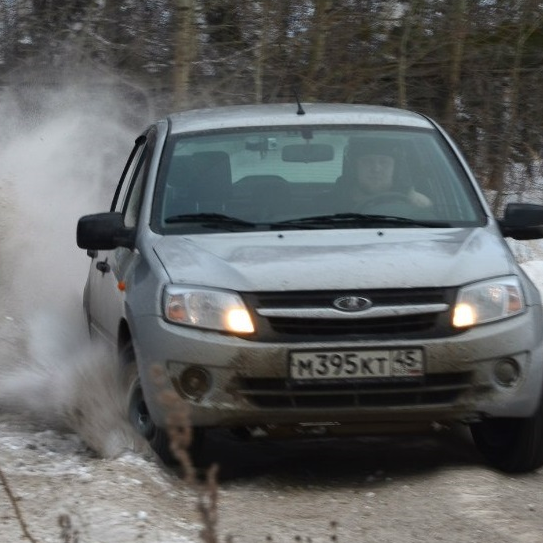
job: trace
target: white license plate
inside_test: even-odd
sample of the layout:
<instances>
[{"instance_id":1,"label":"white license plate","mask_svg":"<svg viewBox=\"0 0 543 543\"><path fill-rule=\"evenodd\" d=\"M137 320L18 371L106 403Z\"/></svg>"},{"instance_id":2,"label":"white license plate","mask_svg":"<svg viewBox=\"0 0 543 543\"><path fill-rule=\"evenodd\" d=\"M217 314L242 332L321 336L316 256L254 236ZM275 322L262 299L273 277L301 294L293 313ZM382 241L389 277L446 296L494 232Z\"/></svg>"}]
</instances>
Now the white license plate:
<instances>
[{"instance_id":1,"label":"white license plate","mask_svg":"<svg viewBox=\"0 0 543 543\"><path fill-rule=\"evenodd\" d=\"M417 377L424 376L424 361L422 349L414 348L412 349L323 351L307 351L291 352L289 364L290 377L297 380L350 379L371 379Z\"/></svg>"}]
</instances>

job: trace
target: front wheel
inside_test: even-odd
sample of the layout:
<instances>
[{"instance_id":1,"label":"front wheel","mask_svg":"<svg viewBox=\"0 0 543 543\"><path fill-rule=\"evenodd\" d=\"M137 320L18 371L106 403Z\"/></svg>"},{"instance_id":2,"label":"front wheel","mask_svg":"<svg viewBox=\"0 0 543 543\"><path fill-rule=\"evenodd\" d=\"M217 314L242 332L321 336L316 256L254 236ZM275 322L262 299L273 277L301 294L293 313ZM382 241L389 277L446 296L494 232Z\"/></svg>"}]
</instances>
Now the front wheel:
<instances>
[{"instance_id":1,"label":"front wheel","mask_svg":"<svg viewBox=\"0 0 543 543\"><path fill-rule=\"evenodd\" d=\"M504 472L513 473L529 472L539 468L543 465L543 403L541 399L537 411L533 416L524 418L501 418L489 419L471 425L471 431L475 444L490 465Z\"/></svg>"},{"instance_id":2,"label":"front wheel","mask_svg":"<svg viewBox=\"0 0 543 543\"><path fill-rule=\"evenodd\" d=\"M130 424L149 444L165 465L174 466L179 465L179 460L171 450L170 441L167 431L155 424L147 407L137 367L133 346L130 342L124 348L122 354L122 368L127 396L127 413ZM192 429L193 438L188 450L191 460L196 464L203 448L204 434L203 429Z\"/></svg>"},{"instance_id":3,"label":"front wheel","mask_svg":"<svg viewBox=\"0 0 543 543\"><path fill-rule=\"evenodd\" d=\"M132 426L148 443L162 461L167 465L175 465L177 461L170 449L170 442L166 431L155 425L148 410L144 397L142 388L135 361L124 367L124 372L126 377L127 391L127 412L129 421Z\"/></svg>"}]
</instances>

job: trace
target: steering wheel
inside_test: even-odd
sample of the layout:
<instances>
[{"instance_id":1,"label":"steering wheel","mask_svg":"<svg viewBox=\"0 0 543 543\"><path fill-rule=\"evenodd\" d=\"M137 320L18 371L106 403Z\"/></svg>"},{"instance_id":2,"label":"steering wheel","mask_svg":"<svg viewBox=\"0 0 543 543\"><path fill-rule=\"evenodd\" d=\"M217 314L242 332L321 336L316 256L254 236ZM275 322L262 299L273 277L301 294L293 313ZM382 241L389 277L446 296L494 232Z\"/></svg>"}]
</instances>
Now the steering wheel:
<instances>
[{"instance_id":1,"label":"steering wheel","mask_svg":"<svg viewBox=\"0 0 543 543\"><path fill-rule=\"evenodd\" d=\"M413 203L407 195L403 193L394 191L389 191L371 196L367 199L357 206L357 211L360 212L366 210L366 207L370 209L375 207L392 205L400 203L401 204L408 204L411 209L413 207Z\"/></svg>"}]
</instances>

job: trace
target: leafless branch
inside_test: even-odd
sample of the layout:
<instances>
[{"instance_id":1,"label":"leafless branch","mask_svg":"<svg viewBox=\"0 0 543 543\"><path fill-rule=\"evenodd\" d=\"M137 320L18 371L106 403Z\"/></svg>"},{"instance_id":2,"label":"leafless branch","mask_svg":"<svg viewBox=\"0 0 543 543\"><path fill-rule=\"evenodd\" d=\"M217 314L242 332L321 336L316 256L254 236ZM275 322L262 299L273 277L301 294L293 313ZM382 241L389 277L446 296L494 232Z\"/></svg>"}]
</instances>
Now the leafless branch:
<instances>
[{"instance_id":1,"label":"leafless branch","mask_svg":"<svg viewBox=\"0 0 543 543\"><path fill-rule=\"evenodd\" d=\"M33 543L39 543L30 533L27 525L23 517L20 509L18 503L18 498L16 498L3 471L0 468L0 479L15 513L17 519L19 523L24 537Z\"/></svg>"}]
</instances>

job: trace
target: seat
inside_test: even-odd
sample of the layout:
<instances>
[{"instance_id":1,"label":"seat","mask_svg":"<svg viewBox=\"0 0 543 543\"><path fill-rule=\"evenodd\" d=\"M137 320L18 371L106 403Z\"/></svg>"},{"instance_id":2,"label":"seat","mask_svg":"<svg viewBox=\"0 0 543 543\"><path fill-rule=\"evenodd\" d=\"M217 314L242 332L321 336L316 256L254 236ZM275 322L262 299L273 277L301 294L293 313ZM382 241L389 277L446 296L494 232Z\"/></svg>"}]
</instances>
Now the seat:
<instances>
[{"instance_id":1,"label":"seat","mask_svg":"<svg viewBox=\"0 0 543 543\"><path fill-rule=\"evenodd\" d=\"M179 155L177 156L172 156L167 175L167 185L171 187L179 187L185 184L186 186L186 180L191 171L192 155Z\"/></svg>"},{"instance_id":2,"label":"seat","mask_svg":"<svg viewBox=\"0 0 543 543\"><path fill-rule=\"evenodd\" d=\"M187 195L187 201L194 205L194 212L224 212L231 196L232 186L232 179L229 155L223 151L209 151L205 152L197 152L192 155L191 170L191 174L188 178Z\"/></svg>"},{"instance_id":3,"label":"seat","mask_svg":"<svg viewBox=\"0 0 543 543\"><path fill-rule=\"evenodd\" d=\"M290 192L289 182L280 176L276 175L249 175L240 179L234 184L235 196L241 199L246 199L250 207L251 214L259 220L269 220L287 212L290 206L291 195Z\"/></svg>"},{"instance_id":4,"label":"seat","mask_svg":"<svg viewBox=\"0 0 543 543\"><path fill-rule=\"evenodd\" d=\"M192 174L192 155L181 155L177 156L172 156L167 174L165 187L164 206L164 217L167 218L187 212L187 190L189 183L189 178Z\"/></svg>"},{"instance_id":5,"label":"seat","mask_svg":"<svg viewBox=\"0 0 543 543\"><path fill-rule=\"evenodd\" d=\"M224 213L232 191L232 180L229 155L223 151L208 151L204 152L197 152L191 155L173 156L167 175L164 211L164 218L185 214L208 212Z\"/></svg>"}]
</instances>

